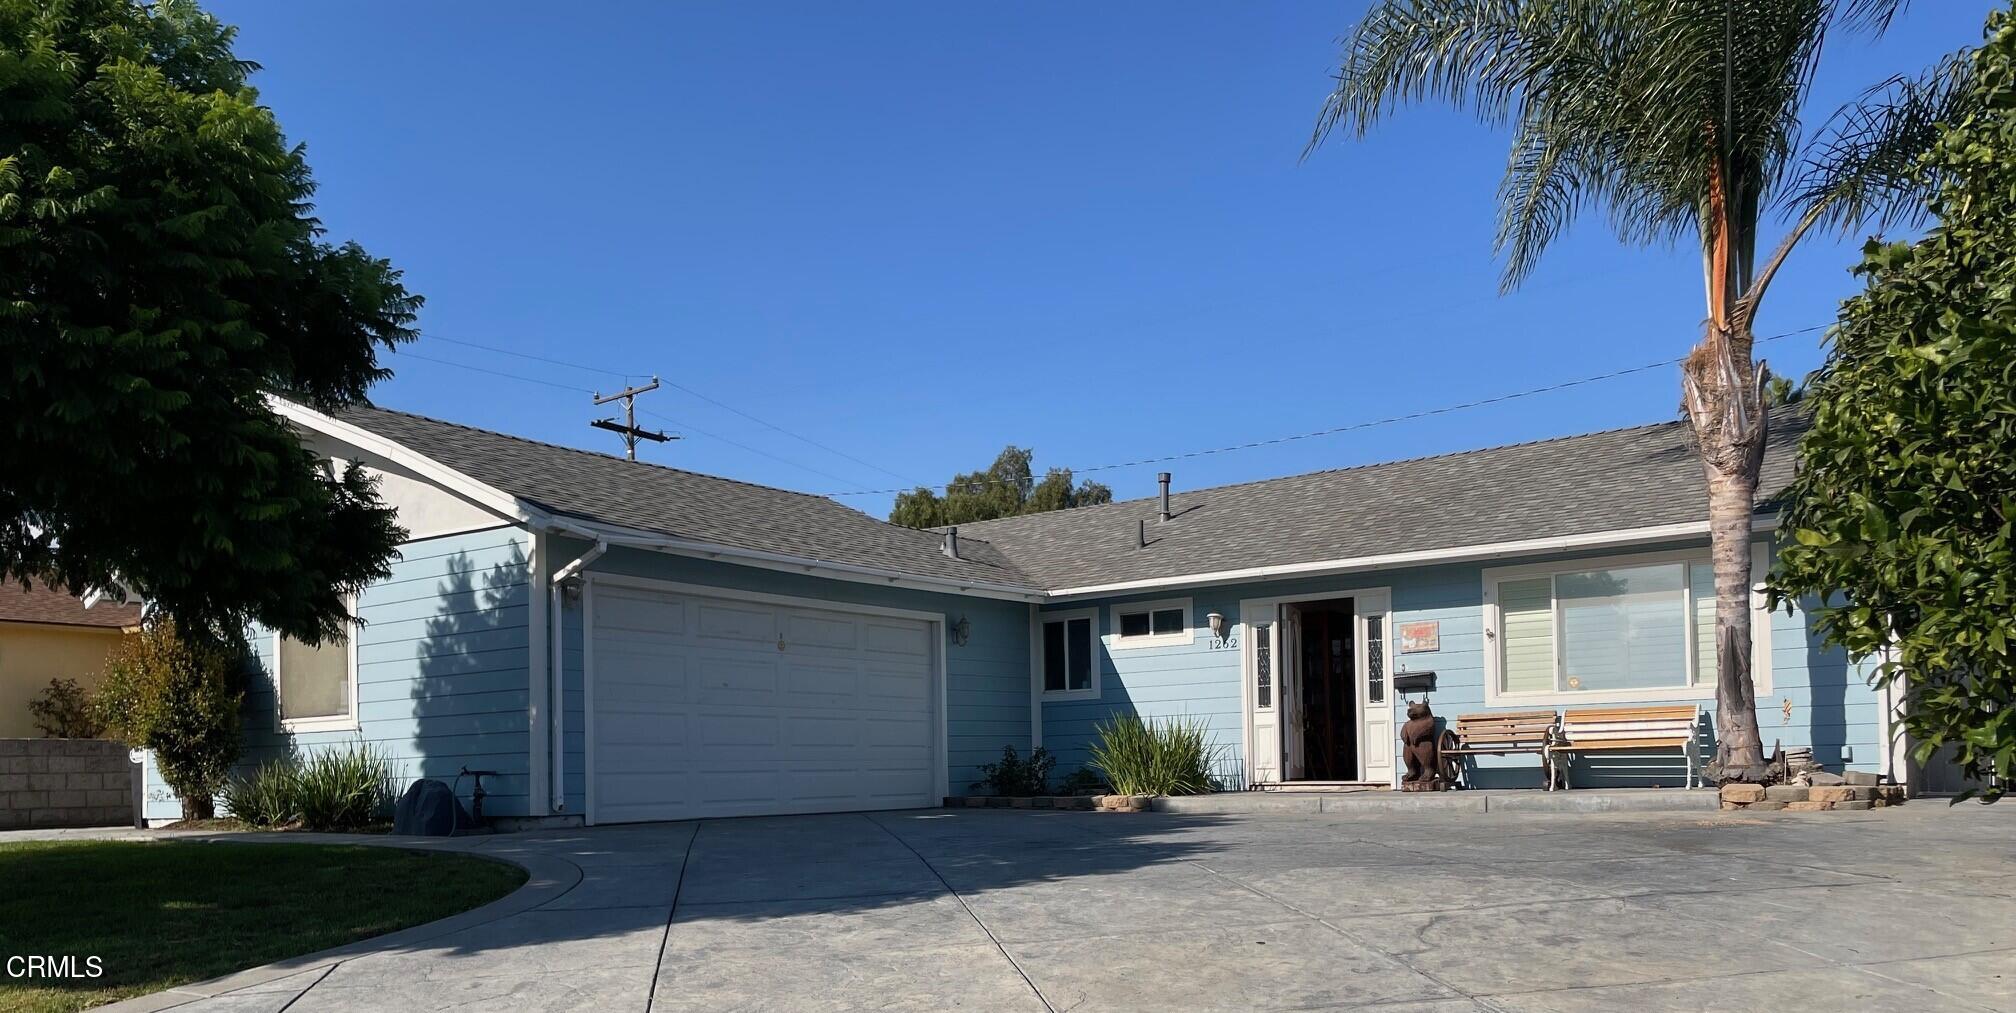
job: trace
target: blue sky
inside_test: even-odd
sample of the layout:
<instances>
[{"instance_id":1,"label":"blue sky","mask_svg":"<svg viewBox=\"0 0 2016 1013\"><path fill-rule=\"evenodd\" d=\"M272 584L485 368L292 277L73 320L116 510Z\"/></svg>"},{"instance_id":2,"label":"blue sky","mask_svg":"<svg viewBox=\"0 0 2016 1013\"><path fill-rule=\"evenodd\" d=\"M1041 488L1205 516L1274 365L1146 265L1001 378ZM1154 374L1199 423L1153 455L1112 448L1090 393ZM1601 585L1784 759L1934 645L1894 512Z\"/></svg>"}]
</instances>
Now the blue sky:
<instances>
[{"instance_id":1,"label":"blue sky","mask_svg":"<svg viewBox=\"0 0 2016 1013\"><path fill-rule=\"evenodd\" d=\"M1359 0L1325 3L470 5L213 1L291 138L307 143L329 232L393 260L427 301L420 342L390 360L398 375L373 392L379 404L570 445L617 450L584 392L655 373L680 386L639 400L687 440L642 451L650 460L798 490L832 493L941 482L1015 444L1036 448L1038 466L1087 467L1266 439L1435 408L1677 357L1696 339L1703 311L1698 258L1684 249L1622 249L1595 218L1580 224L1520 292L1500 297L1490 245L1505 136L1435 107L1408 109L1362 142L1340 137L1305 162L1299 158ZM1663 368L1486 407L1246 451L1092 473L1123 497L1150 494L1163 466L1183 489L1674 418L1678 374ZM1991 0L1921 1L1882 43L1836 42L1811 108L1829 111L1870 84L1974 41ZM1831 322L1862 240L1828 236L1808 243L1773 288L1758 330L1770 334ZM1802 374L1821 361L1817 333L1764 345L1778 371ZM881 516L889 495L841 497ZM445 360L545 381L529 383L428 360ZM453 342L477 342L568 365L498 354Z\"/></svg>"}]
</instances>

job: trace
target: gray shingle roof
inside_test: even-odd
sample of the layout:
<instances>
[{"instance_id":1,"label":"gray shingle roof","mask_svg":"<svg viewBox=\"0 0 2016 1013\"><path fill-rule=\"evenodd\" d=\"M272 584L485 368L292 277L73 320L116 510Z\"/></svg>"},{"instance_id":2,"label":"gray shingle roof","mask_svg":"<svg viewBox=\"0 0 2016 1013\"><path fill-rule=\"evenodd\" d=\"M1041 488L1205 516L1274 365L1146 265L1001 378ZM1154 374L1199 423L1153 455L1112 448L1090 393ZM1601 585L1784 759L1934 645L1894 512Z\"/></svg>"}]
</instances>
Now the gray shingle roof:
<instances>
[{"instance_id":1,"label":"gray shingle roof","mask_svg":"<svg viewBox=\"0 0 2016 1013\"><path fill-rule=\"evenodd\" d=\"M1673 422L1174 493L1174 520L1157 523L1157 501L1148 498L961 526L961 560L942 555L940 533L893 526L829 499L557 446L392 410L359 406L337 416L550 512L710 543L928 577L1049 590L1228 570L1601 532L1706 520L1705 486L1686 425ZM1781 410L1774 419L1760 486L1761 510L1789 484L1804 413ZM1149 546L1137 548L1137 520L1149 519Z\"/></svg>"},{"instance_id":2,"label":"gray shingle roof","mask_svg":"<svg viewBox=\"0 0 2016 1013\"><path fill-rule=\"evenodd\" d=\"M1672 422L1172 494L1172 521L1158 524L1154 498L964 525L960 534L987 540L1047 590L1249 568L1581 534L1706 520L1705 481L1686 424ZM1776 496L1792 479L1796 442L1807 420L1801 412L1779 411L1774 419L1760 483L1760 503ZM1148 518L1148 547L1137 548L1138 520Z\"/></svg>"},{"instance_id":3,"label":"gray shingle roof","mask_svg":"<svg viewBox=\"0 0 2016 1013\"><path fill-rule=\"evenodd\" d=\"M708 543L892 571L908 575L1033 588L1024 575L984 541L961 538L961 560L944 556L938 533L890 525L830 499L544 443L383 408L356 406L335 413L337 418L394 441L437 462L549 512Z\"/></svg>"}]
</instances>

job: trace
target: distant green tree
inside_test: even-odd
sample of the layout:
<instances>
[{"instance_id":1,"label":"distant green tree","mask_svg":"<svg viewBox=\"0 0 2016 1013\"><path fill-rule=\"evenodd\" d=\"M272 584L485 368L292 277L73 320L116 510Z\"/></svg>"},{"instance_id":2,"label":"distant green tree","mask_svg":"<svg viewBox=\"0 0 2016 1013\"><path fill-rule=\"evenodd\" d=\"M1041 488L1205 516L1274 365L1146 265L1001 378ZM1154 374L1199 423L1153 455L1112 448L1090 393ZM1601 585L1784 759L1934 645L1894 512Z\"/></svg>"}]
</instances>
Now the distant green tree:
<instances>
[{"instance_id":1,"label":"distant green tree","mask_svg":"<svg viewBox=\"0 0 2016 1013\"><path fill-rule=\"evenodd\" d=\"M2016 524L2016 300L2016 22L1998 11L1972 64L1973 113L1948 125L1920 168L1939 185L1928 203L1938 224L1917 243L1869 244L1859 271L1867 288L1845 304L1829 356L1804 399L1814 413L1782 525L1793 534L1767 587L1774 605L1811 595L1821 599L1817 629L1855 658L1884 658L1877 678L1904 689L1903 727L1916 741L1920 761L1949 744L1970 776L2016 780Z\"/></svg>"},{"instance_id":2,"label":"distant green tree","mask_svg":"<svg viewBox=\"0 0 2016 1013\"><path fill-rule=\"evenodd\" d=\"M1073 474L1067 469L1049 469L1040 481L1035 479L1031 467L1033 451L1012 446L1006 447L987 470L957 475L939 492L923 487L898 495L889 518L892 523L913 527L938 527L1110 502L1113 494L1108 486L1088 480L1073 486Z\"/></svg>"},{"instance_id":3,"label":"distant green tree","mask_svg":"<svg viewBox=\"0 0 2016 1013\"><path fill-rule=\"evenodd\" d=\"M408 339L420 300L401 285L399 271L353 244L330 245L311 212L314 183L301 146L290 145L246 78L256 67L233 56L233 32L187 0L0 0L0 362L0 579L45 579L74 591L90 586L134 588L180 620L187 636L225 636L250 619L310 641L341 632L347 593L389 573L387 563L403 535L363 474L318 460L267 406L265 392L278 392L324 409L358 401L384 371L376 354Z\"/></svg>"}]
</instances>

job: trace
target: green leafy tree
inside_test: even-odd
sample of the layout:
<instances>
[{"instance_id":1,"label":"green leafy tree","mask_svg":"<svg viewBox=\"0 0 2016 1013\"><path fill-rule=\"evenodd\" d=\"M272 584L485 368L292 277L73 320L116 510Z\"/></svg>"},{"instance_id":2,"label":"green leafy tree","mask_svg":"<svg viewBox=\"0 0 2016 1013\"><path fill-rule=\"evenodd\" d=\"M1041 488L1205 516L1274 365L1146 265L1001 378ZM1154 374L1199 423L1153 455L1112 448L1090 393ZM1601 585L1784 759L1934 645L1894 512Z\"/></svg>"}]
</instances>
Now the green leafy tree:
<instances>
[{"instance_id":1,"label":"green leafy tree","mask_svg":"<svg viewBox=\"0 0 2016 1013\"><path fill-rule=\"evenodd\" d=\"M180 618L186 630L224 636L249 618L309 641L341 632L347 594L382 576L402 533L361 472L318 462L267 404L269 390L327 409L363 399L368 386L385 375L376 354L408 339L420 300L402 288L399 271L353 244L331 245L311 212L314 184L301 147L289 143L246 79L255 67L234 57L231 32L187 0L0 0L0 359L0 579L47 579L70 589L128 587Z\"/></svg>"},{"instance_id":2,"label":"green leafy tree","mask_svg":"<svg viewBox=\"0 0 2016 1013\"><path fill-rule=\"evenodd\" d=\"M186 818L207 819L214 815L214 798L223 788L242 747L242 682L246 656L242 643L185 637L171 619L161 618L146 623L140 632L124 638L109 660L95 702L107 734L133 747L152 750L165 782L178 794Z\"/></svg>"},{"instance_id":3,"label":"green leafy tree","mask_svg":"<svg viewBox=\"0 0 2016 1013\"><path fill-rule=\"evenodd\" d=\"M1926 177L1940 182L1929 204L1938 224L1916 244L1870 244L1859 270L1867 288L1845 304L1830 354L1806 396L1814 417L1783 523L1794 534L1769 585L1774 605L1807 595L1822 598L1816 624L1826 639L1858 658L1882 658L1878 678L1903 688L1903 727L1916 742L1919 761L1949 744L1970 776L2016 780L2016 458L2016 236L2016 23L2000 11L1989 22L1988 43L1975 54L1971 80L1974 113L1951 123L1921 165Z\"/></svg>"},{"instance_id":4,"label":"green leafy tree","mask_svg":"<svg viewBox=\"0 0 2016 1013\"><path fill-rule=\"evenodd\" d=\"M1791 250L1810 230L1909 221L1920 209L1921 180L1909 170L1963 98L1961 57L1949 58L1920 78L1887 81L1807 135L1801 132L1801 111L1826 41L1837 34L1882 32L1903 0L1380 0L1345 41L1341 67L1310 144L1313 149L1335 130L1364 132L1402 103L1436 99L1513 130L1509 165L1499 192L1498 246L1507 290L1529 278L1545 249L1583 212L1601 209L1620 240L1631 245L1698 241L1706 296L1705 334L1682 368L1683 408L1695 434L1706 479L1717 592L1717 766L1741 771L1763 763L1749 658L1752 514L1767 426L1768 370L1754 358L1753 324L1769 283ZM1756 255L1765 227L1784 226L1768 258Z\"/></svg>"},{"instance_id":5,"label":"green leafy tree","mask_svg":"<svg viewBox=\"0 0 2016 1013\"><path fill-rule=\"evenodd\" d=\"M937 527L1105 503L1112 501L1112 492L1107 486L1088 480L1074 486L1072 473L1066 469L1049 469L1040 481L1035 479L1031 466L1034 451L1009 445L985 471L955 475L941 493L922 487L898 495L889 518L892 523L913 527Z\"/></svg>"}]
</instances>

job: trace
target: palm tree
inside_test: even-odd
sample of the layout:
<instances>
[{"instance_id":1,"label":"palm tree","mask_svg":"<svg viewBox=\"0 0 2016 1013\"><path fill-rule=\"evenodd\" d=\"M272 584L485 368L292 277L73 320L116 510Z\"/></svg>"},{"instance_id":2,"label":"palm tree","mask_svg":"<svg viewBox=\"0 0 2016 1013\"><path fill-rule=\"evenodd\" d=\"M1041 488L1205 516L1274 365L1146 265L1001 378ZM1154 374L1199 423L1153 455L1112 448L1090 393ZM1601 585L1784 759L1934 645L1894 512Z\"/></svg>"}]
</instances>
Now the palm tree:
<instances>
[{"instance_id":1,"label":"palm tree","mask_svg":"<svg viewBox=\"0 0 2016 1013\"><path fill-rule=\"evenodd\" d=\"M1773 276L1800 239L1816 228L1884 227L1916 220L1927 181L1915 173L1916 159L1964 98L1964 52L1948 57L1919 78L1886 80L1803 136L1799 118L1826 41L1836 34L1880 34L1908 0L1379 0L1345 41L1341 65L1310 144L1311 151L1338 129L1363 134L1394 106L1413 101L1441 101L1513 130L1510 159L1500 190L1496 248L1504 262L1503 287L1510 291L1530 275L1544 250L1582 211L1601 209L1621 242L1646 245L1694 237L1700 245L1707 310L1702 337L1682 366L1682 407L1695 435L1706 478L1716 591L1718 771L1745 771L1763 764L1750 667L1752 513L1768 424L1767 367L1753 358L1753 320ZM1768 259L1757 262L1761 226L1784 227Z\"/></svg>"}]
</instances>

